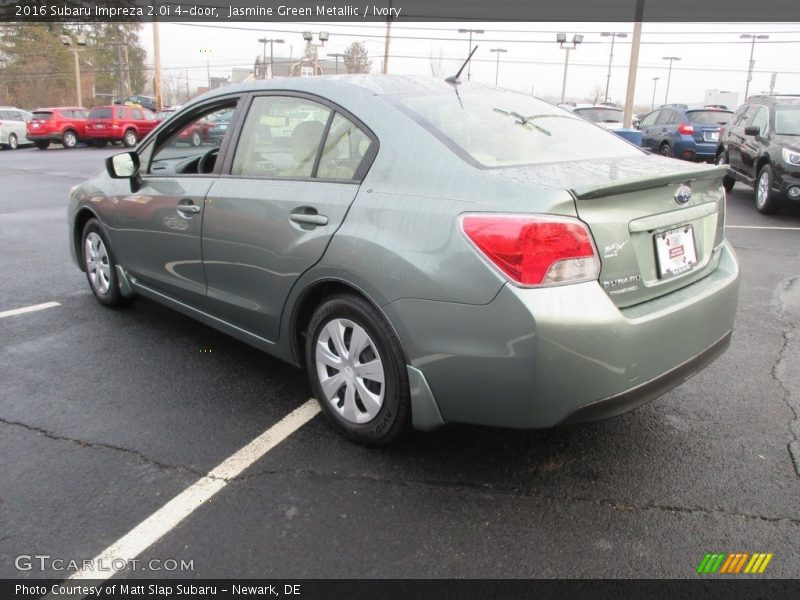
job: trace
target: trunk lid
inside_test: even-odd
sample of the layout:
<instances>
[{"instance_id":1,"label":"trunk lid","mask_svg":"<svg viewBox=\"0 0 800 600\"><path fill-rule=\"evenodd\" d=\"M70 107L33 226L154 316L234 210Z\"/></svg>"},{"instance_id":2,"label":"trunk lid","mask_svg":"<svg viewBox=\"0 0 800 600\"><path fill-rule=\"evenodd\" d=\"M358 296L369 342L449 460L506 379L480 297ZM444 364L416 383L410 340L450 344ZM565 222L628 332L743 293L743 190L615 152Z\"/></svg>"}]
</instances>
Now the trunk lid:
<instances>
[{"instance_id":1,"label":"trunk lid","mask_svg":"<svg viewBox=\"0 0 800 600\"><path fill-rule=\"evenodd\" d=\"M590 227L601 261L600 284L615 304L620 307L631 306L674 291L709 274L717 267L724 234L725 197L721 180L727 169L708 165L700 165L654 156L596 161L583 165L579 175L566 185L574 197L578 216Z\"/></svg>"}]
</instances>

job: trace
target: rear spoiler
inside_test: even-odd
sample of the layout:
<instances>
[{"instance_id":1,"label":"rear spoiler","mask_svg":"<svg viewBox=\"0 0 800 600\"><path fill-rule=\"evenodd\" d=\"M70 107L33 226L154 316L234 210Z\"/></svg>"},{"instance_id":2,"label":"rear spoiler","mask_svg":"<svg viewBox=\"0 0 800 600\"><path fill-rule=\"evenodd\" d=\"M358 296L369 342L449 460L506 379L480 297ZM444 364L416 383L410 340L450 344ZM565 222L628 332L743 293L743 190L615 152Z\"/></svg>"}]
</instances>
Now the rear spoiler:
<instances>
[{"instance_id":1,"label":"rear spoiler","mask_svg":"<svg viewBox=\"0 0 800 600\"><path fill-rule=\"evenodd\" d=\"M576 199L586 200L600 198L613 195L629 193L649 189L664 187L671 184L680 183L689 184L693 181L718 177L721 178L728 173L728 166L714 166L710 165L707 169L696 171L638 178L597 185L579 186L569 190Z\"/></svg>"}]
</instances>

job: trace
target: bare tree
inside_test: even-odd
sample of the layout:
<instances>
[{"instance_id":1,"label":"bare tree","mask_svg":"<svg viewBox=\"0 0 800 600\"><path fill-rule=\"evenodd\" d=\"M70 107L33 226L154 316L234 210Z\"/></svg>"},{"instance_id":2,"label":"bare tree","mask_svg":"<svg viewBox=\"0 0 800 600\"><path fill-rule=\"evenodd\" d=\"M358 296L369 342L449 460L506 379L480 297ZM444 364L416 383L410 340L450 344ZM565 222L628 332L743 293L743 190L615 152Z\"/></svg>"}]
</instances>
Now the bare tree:
<instances>
[{"instance_id":1,"label":"bare tree","mask_svg":"<svg viewBox=\"0 0 800 600\"><path fill-rule=\"evenodd\" d=\"M443 65L442 64L442 56L441 47L439 47L439 53L438 57L434 57L433 49L431 45L429 57L431 71L431 75L436 78L442 78Z\"/></svg>"},{"instance_id":2,"label":"bare tree","mask_svg":"<svg viewBox=\"0 0 800 600\"><path fill-rule=\"evenodd\" d=\"M605 94L605 86L602 84L596 84L592 89L590 93L590 102L593 104L598 104L602 103L606 101Z\"/></svg>"}]
</instances>

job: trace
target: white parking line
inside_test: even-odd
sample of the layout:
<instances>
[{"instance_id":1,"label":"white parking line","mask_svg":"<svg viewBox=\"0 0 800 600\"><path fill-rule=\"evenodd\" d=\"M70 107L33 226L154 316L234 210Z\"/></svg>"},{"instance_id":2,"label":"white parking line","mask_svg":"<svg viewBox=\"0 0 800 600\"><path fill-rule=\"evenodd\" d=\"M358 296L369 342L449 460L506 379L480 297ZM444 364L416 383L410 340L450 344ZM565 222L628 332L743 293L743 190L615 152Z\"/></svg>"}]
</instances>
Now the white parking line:
<instances>
[{"instance_id":1,"label":"white parking line","mask_svg":"<svg viewBox=\"0 0 800 600\"><path fill-rule=\"evenodd\" d=\"M733 229L744 229L767 230L795 230L800 231L800 227L776 226L763 226L741 225L726 225L726 228Z\"/></svg>"},{"instance_id":2,"label":"white parking line","mask_svg":"<svg viewBox=\"0 0 800 600\"><path fill-rule=\"evenodd\" d=\"M70 580L92 580L105 581L124 568L124 564L136 557L170 531L227 485L235 477L317 415L320 410L316 400L310 399L212 470L204 477L188 488L98 555L92 564L109 570L81 570L71 575Z\"/></svg>"},{"instance_id":3,"label":"white parking line","mask_svg":"<svg viewBox=\"0 0 800 600\"><path fill-rule=\"evenodd\" d=\"M60 303L56 302L48 302L41 304L0 312L0 318L14 316L38 311L53 307L60 306Z\"/></svg>"}]
</instances>

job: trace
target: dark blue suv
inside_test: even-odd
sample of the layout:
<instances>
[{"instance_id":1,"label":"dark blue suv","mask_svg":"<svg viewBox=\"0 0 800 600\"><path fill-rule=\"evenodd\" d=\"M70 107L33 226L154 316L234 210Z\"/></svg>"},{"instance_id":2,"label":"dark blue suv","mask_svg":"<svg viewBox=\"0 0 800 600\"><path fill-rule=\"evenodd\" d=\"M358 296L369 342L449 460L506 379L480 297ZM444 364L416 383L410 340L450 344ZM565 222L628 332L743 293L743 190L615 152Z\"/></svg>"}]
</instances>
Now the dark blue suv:
<instances>
[{"instance_id":1,"label":"dark blue suv","mask_svg":"<svg viewBox=\"0 0 800 600\"><path fill-rule=\"evenodd\" d=\"M720 134L720 128L725 126L730 120L733 111L708 107L695 109L675 106L665 106L651 112L640 121L638 127L643 133L642 147L665 156L680 158L685 160L714 162Z\"/></svg>"}]
</instances>

